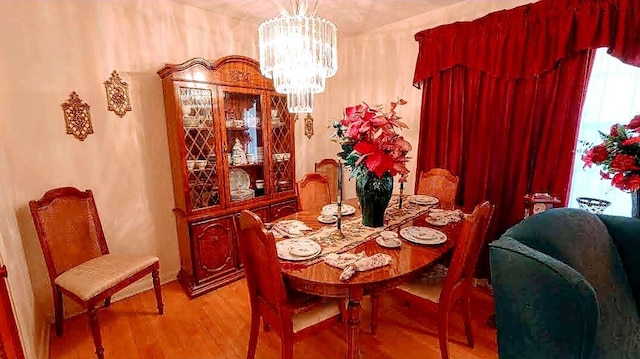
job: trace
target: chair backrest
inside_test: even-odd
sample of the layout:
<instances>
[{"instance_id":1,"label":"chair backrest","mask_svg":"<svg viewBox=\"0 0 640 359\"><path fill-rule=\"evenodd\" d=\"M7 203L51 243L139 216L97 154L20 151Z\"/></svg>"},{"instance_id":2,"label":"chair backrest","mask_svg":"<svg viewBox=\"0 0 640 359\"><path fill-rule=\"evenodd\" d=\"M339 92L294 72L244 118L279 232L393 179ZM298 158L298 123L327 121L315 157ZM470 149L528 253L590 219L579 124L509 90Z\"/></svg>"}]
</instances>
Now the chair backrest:
<instances>
[{"instance_id":1,"label":"chair backrest","mask_svg":"<svg viewBox=\"0 0 640 359\"><path fill-rule=\"evenodd\" d=\"M445 293L445 287L449 294L461 281L472 281L481 248L485 240L488 227L493 211L494 206L486 201L477 205L472 213L464 222L462 226L461 234L455 248L444 284L442 293Z\"/></svg>"},{"instance_id":2,"label":"chair backrest","mask_svg":"<svg viewBox=\"0 0 640 359\"><path fill-rule=\"evenodd\" d=\"M286 291L276 251L275 240L272 233L266 230L260 218L254 212L244 210L234 217L239 247L240 257L243 264L253 310L259 310L265 306L275 315L279 314L280 304L284 303L287 299Z\"/></svg>"},{"instance_id":3,"label":"chair backrest","mask_svg":"<svg viewBox=\"0 0 640 359\"><path fill-rule=\"evenodd\" d=\"M434 168L426 172L421 172L418 182L418 187L415 194L429 195L438 198L443 205L454 205L457 193L459 178L448 171L449 170L438 168Z\"/></svg>"},{"instance_id":4,"label":"chair backrest","mask_svg":"<svg viewBox=\"0 0 640 359\"><path fill-rule=\"evenodd\" d=\"M323 175L327 178L329 184L331 201L335 201L337 199L338 175L338 164L336 160L332 159L324 159L319 162L315 164L315 172L319 173Z\"/></svg>"},{"instance_id":5,"label":"chair backrest","mask_svg":"<svg viewBox=\"0 0 640 359\"><path fill-rule=\"evenodd\" d=\"M67 270L91 259L108 253L108 249L94 200L92 190L81 191L72 187L63 187L47 191L41 199L29 201L29 206L52 283L56 277Z\"/></svg>"},{"instance_id":6,"label":"chair backrest","mask_svg":"<svg viewBox=\"0 0 640 359\"><path fill-rule=\"evenodd\" d=\"M324 176L318 173L307 173L297 184L297 189L299 201L299 206L300 210L306 210L319 207L331 203L331 199L328 180Z\"/></svg>"}]
</instances>

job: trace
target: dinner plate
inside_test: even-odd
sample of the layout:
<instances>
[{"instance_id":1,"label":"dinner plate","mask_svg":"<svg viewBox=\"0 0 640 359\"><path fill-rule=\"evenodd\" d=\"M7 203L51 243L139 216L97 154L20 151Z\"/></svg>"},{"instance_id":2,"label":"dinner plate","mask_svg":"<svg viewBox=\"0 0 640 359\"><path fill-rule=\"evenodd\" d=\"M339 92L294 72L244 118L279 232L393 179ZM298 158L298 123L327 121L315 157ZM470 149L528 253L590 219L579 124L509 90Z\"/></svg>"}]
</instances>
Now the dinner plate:
<instances>
[{"instance_id":1,"label":"dinner plate","mask_svg":"<svg viewBox=\"0 0 640 359\"><path fill-rule=\"evenodd\" d=\"M337 215L337 204L335 203L331 203L333 204L325 205L322 209L322 213L326 214ZM341 211L343 216L354 214L356 211L355 207L352 206L347 204L342 204L342 206Z\"/></svg>"},{"instance_id":2,"label":"dinner plate","mask_svg":"<svg viewBox=\"0 0 640 359\"><path fill-rule=\"evenodd\" d=\"M319 244L309 239L301 238L297 238L293 239L289 239L277 242L276 245L277 253L279 258L290 261L302 261L311 259L320 254L322 250Z\"/></svg>"},{"instance_id":3,"label":"dinner plate","mask_svg":"<svg viewBox=\"0 0 640 359\"><path fill-rule=\"evenodd\" d=\"M400 230L400 235L405 239L409 241L417 244L434 245L443 243L447 241L447 236L443 233L439 231L430 228L424 227L407 227ZM428 235L424 234L422 235L426 238L418 238L413 235L411 228L422 228L434 233L433 236L427 239ZM420 234L424 231L420 230Z\"/></svg>"},{"instance_id":4,"label":"dinner plate","mask_svg":"<svg viewBox=\"0 0 640 359\"><path fill-rule=\"evenodd\" d=\"M434 205L438 203L439 203L439 201L436 197L425 195L412 195L408 197L409 201L409 202L414 204L421 205Z\"/></svg>"},{"instance_id":5,"label":"dinner plate","mask_svg":"<svg viewBox=\"0 0 640 359\"><path fill-rule=\"evenodd\" d=\"M438 236L437 232L436 232L431 229L427 227L422 227L415 226L411 227L409 227L406 231L412 236L415 238L423 240L430 240L435 238Z\"/></svg>"},{"instance_id":6,"label":"dinner plate","mask_svg":"<svg viewBox=\"0 0 640 359\"><path fill-rule=\"evenodd\" d=\"M375 238L376 243L377 243L381 246L387 248L397 248L401 246L401 242L399 238L394 238L391 240L386 240L379 236Z\"/></svg>"},{"instance_id":7,"label":"dinner plate","mask_svg":"<svg viewBox=\"0 0 640 359\"><path fill-rule=\"evenodd\" d=\"M250 178L247 172L238 168L234 168L229 171L230 186L232 191L240 189L248 189L250 186Z\"/></svg>"}]
</instances>

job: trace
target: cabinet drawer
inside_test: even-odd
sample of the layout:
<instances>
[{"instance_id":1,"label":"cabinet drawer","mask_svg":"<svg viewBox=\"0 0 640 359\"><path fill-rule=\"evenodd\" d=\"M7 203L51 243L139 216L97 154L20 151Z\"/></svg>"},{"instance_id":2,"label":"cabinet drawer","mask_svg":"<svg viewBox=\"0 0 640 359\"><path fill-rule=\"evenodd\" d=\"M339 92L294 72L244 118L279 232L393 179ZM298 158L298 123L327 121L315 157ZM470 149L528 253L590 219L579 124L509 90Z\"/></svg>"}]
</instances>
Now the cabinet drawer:
<instances>
[{"instance_id":1,"label":"cabinet drawer","mask_svg":"<svg viewBox=\"0 0 640 359\"><path fill-rule=\"evenodd\" d=\"M234 241L232 216L203 222L195 223L191 225L191 235L193 243L194 269L196 280L198 282L206 281L214 277L220 276L236 269L238 265Z\"/></svg>"},{"instance_id":2,"label":"cabinet drawer","mask_svg":"<svg viewBox=\"0 0 640 359\"><path fill-rule=\"evenodd\" d=\"M297 212L298 210L297 204L297 200L293 200L291 201L275 204L270 207L270 216L269 221L274 221L286 216Z\"/></svg>"}]
</instances>

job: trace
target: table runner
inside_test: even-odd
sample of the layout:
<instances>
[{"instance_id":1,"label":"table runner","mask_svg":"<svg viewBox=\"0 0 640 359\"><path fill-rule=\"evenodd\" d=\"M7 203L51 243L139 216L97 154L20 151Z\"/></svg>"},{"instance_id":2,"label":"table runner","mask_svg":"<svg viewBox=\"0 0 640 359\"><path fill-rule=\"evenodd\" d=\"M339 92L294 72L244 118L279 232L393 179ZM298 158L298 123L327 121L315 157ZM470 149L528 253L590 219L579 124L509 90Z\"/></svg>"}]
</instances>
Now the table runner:
<instances>
[{"instance_id":1,"label":"table runner","mask_svg":"<svg viewBox=\"0 0 640 359\"><path fill-rule=\"evenodd\" d=\"M330 253L342 253L352 249L365 242L374 238L383 230L392 230L396 229L408 221L413 219L428 211L433 206L421 206L413 204L403 199L403 209L398 208L399 196L394 195L390 201L389 205L385 213L384 226L376 228L367 227L362 224L362 215L342 217L342 232L346 237L341 240L337 240L330 238L331 234L335 232L337 228L336 225L325 227L304 235L304 239L310 239L321 245L322 251L319 256L307 261L295 263L281 260L282 265L298 267L302 267L317 263Z\"/></svg>"}]
</instances>

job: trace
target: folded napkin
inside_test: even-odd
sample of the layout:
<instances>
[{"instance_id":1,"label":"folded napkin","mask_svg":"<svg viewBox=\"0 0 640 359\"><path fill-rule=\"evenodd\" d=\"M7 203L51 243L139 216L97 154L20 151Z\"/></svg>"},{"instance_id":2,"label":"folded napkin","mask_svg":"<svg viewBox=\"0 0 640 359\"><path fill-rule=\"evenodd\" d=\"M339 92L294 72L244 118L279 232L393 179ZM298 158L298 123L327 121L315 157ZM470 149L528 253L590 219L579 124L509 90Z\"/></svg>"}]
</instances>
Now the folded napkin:
<instances>
[{"instance_id":1,"label":"folded napkin","mask_svg":"<svg viewBox=\"0 0 640 359\"><path fill-rule=\"evenodd\" d=\"M428 217L438 222L453 223L459 222L463 219L465 215L462 211L458 209L454 210L431 209L428 215Z\"/></svg>"},{"instance_id":2,"label":"folded napkin","mask_svg":"<svg viewBox=\"0 0 640 359\"><path fill-rule=\"evenodd\" d=\"M331 253L324 258L325 263L343 270L339 278L341 281L345 281L349 279L358 271L365 271L385 266L390 264L392 259L388 254L378 253L368 257L363 251L357 254L346 253L340 254Z\"/></svg>"}]
</instances>

